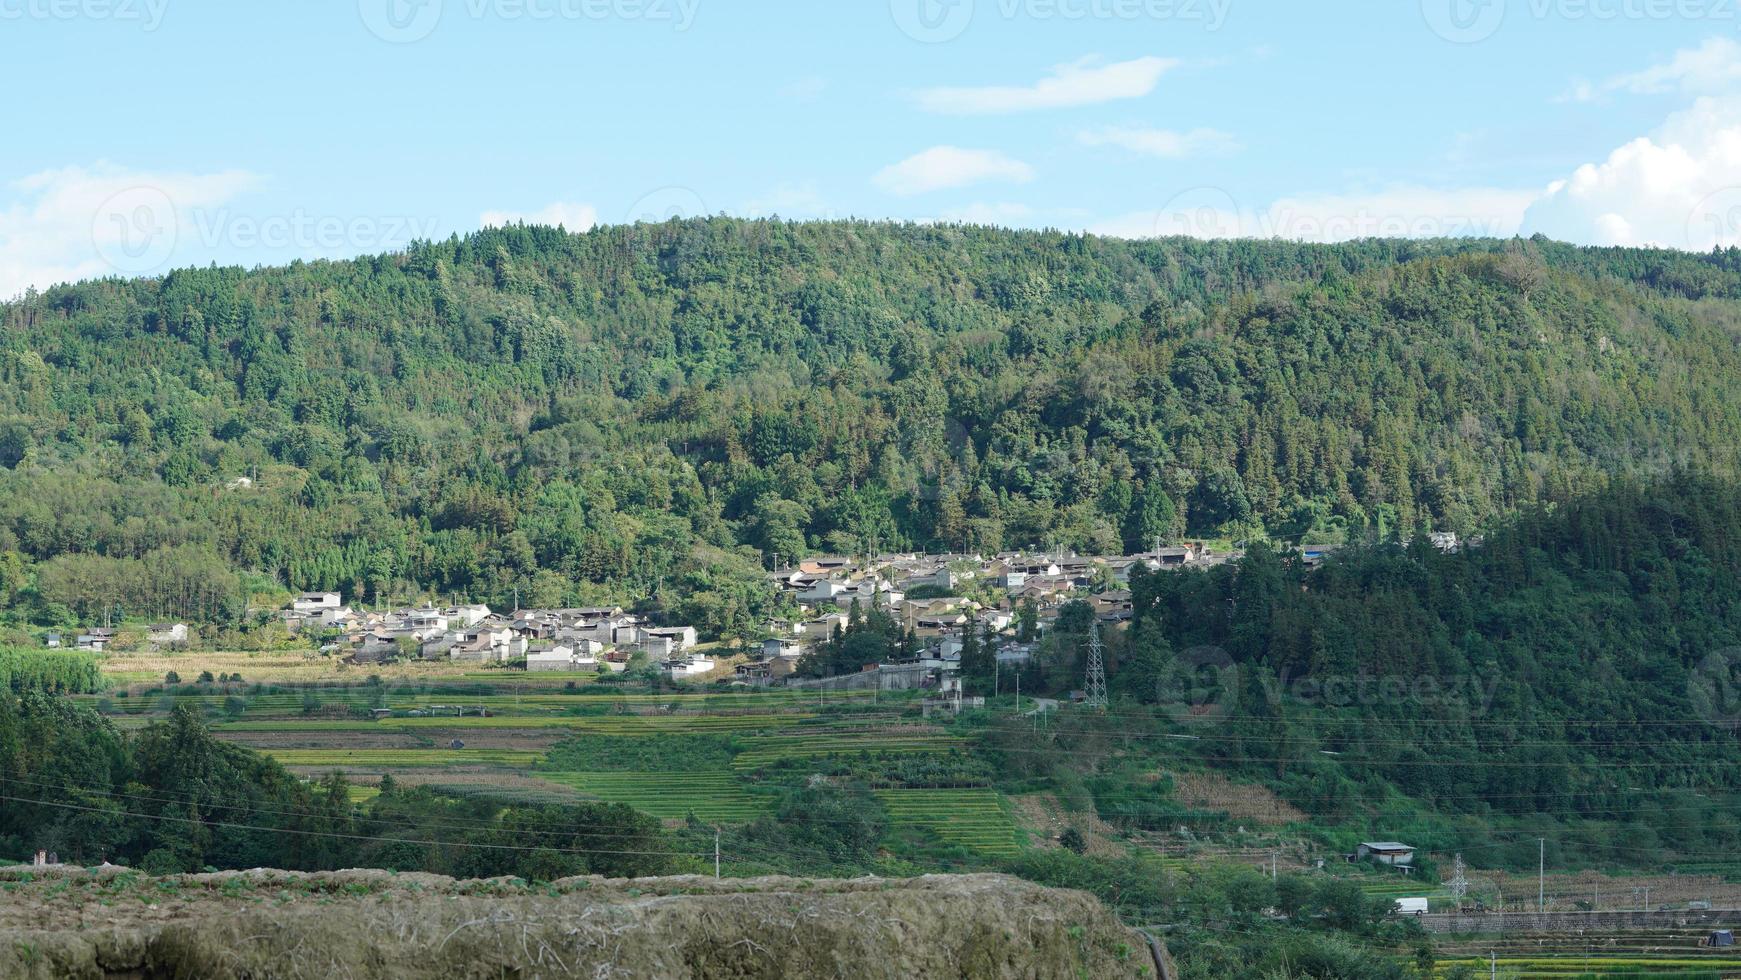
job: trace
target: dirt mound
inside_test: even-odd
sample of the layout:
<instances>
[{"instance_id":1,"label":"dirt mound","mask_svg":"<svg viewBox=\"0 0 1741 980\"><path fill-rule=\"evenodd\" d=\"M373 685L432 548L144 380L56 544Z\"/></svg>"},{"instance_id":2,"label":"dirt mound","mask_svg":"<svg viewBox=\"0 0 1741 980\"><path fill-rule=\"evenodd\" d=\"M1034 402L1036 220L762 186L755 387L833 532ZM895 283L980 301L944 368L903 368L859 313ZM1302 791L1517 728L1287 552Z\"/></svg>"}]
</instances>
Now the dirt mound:
<instances>
[{"instance_id":1,"label":"dirt mound","mask_svg":"<svg viewBox=\"0 0 1741 980\"><path fill-rule=\"evenodd\" d=\"M358 871L308 875L264 870L154 879L118 868L93 871L0 871L0 977L101 977L393 978L410 976L559 978L962 977L1154 977L1157 971L1143 936L1125 928L1093 897L996 875L838 881L777 878L722 881L693 877L632 880L577 878L539 886L516 880L456 881L437 876Z\"/></svg>"}]
</instances>

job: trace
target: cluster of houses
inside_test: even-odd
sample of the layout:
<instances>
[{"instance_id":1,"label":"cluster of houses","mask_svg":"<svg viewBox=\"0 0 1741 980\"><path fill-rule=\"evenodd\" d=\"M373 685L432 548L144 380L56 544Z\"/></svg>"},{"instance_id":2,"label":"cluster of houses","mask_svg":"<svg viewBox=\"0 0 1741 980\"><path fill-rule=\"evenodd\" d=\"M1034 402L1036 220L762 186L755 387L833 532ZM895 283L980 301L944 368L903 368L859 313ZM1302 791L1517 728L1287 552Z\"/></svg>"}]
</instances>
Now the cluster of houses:
<instances>
[{"instance_id":1,"label":"cluster of houses","mask_svg":"<svg viewBox=\"0 0 1741 980\"><path fill-rule=\"evenodd\" d=\"M362 665L408 660L440 660L483 665L524 660L529 672L622 672L636 655L643 655L675 680L706 676L717 667L712 657L700 651L694 627L655 627L619 607L534 609L499 614L480 603L374 611L357 609L343 603L340 593L320 592L300 595L280 614L291 630L338 634L325 650L344 654L347 662Z\"/></svg>"},{"instance_id":2,"label":"cluster of houses","mask_svg":"<svg viewBox=\"0 0 1741 980\"><path fill-rule=\"evenodd\" d=\"M795 622L769 624L773 637L765 641L759 658L737 667L738 678L753 683L774 683L793 674L805 650L845 627L855 604L862 612L876 607L893 616L903 631L922 643L916 664L934 671L933 682L940 685L959 667L964 632L969 622L1004 636L996 653L1001 664L1018 665L1032 656L1033 644L1015 642L1019 609L1029 602L1037 612L1039 630L1047 629L1065 602L1082 597L1091 604L1100 622L1115 627L1131 617L1130 575L1139 565L1155 571L1214 565L1237 557L1237 553L1214 553L1198 543L1124 556L1083 556L1072 553L1004 553L996 556L896 554L872 558L816 557L770 573L771 580L806 612Z\"/></svg>"},{"instance_id":3,"label":"cluster of houses","mask_svg":"<svg viewBox=\"0 0 1741 980\"><path fill-rule=\"evenodd\" d=\"M71 639L59 632L48 632L43 638L45 646L51 649L71 649L89 652L103 652L117 641L120 631L110 627L93 627L73 634ZM145 638L148 648L161 651L185 647L189 640L189 628L185 623L153 623L147 628Z\"/></svg>"}]
</instances>

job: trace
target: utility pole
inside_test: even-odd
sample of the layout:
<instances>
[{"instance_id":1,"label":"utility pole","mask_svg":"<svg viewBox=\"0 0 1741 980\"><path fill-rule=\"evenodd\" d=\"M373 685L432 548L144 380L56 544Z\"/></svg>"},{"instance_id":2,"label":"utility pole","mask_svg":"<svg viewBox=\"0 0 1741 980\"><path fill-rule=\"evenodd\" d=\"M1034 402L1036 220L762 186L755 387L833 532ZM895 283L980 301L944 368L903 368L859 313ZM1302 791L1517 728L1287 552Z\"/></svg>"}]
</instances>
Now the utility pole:
<instances>
[{"instance_id":1,"label":"utility pole","mask_svg":"<svg viewBox=\"0 0 1741 980\"><path fill-rule=\"evenodd\" d=\"M1538 902L1540 910L1545 912L1545 838L1538 838Z\"/></svg>"},{"instance_id":2,"label":"utility pole","mask_svg":"<svg viewBox=\"0 0 1741 980\"><path fill-rule=\"evenodd\" d=\"M1462 854L1457 853L1454 860L1452 877L1449 883L1449 888L1459 909L1461 908L1468 889L1468 884Z\"/></svg>"},{"instance_id":3,"label":"utility pole","mask_svg":"<svg viewBox=\"0 0 1741 980\"><path fill-rule=\"evenodd\" d=\"M1107 696L1103 653L1097 620L1091 626L1089 637L1089 649L1085 689L1087 707L1103 711L1107 708Z\"/></svg>"},{"instance_id":4,"label":"utility pole","mask_svg":"<svg viewBox=\"0 0 1741 980\"><path fill-rule=\"evenodd\" d=\"M1496 953L1490 949L1490 980L1496 980Z\"/></svg>"},{"instance_id":5,"label":"utility pole","mask_svg":"<svg viewBox=\"0 0 1741 980\"><path fill-rule=\"evenodd\" d=\"M715 875L717 881L721 876L721 867L720 846L721 832L718 826L715 827L715 844L714 853Z\"/></svg>"}]
</instances>

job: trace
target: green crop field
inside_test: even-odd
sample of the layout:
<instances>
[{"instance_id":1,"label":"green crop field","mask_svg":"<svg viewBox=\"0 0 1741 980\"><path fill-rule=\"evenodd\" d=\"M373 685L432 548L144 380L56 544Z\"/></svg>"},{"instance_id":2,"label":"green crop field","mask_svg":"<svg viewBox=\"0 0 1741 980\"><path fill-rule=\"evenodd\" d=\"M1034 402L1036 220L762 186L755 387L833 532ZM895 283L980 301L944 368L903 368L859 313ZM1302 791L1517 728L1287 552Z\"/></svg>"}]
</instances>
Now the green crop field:
<instances>
[{"instance_id":1,"label":"green crop field","mask_svg":"<svg viewBox=\"0 0 1741 980\"><path fill-rule=\"evenodd\" d=\"M366 770L468 765L528 768L542 760L542 753L528 751L480 749L267 749L265 753L286 766Z\"/></svg>"},{"instance_id":2,"label":"green crop field","mask_svg":"<svg viewBox=\"0 0 1741 980\"><path fill-rule=\"evenodd\" d=\"M741 824L768 812L770 805L768 799L750 793L728 772L660 773L619 772L561 773L539 773L540 778L575 789L608 802L623 803L650 815L666 819L684 819L691 813L703 821Z\"/></svg>"},{"instance_id":3,"label":"green crop field","mask_svg":"<svg viewBox=\"0 0 1741 980\"><path fill-rule=\"evenodd\" d=\"M717 733L763 730L797 725L813 716L794 712L779 714L713 715L697 714L655 715L520 716L387 718L375 724L381 729L456 728L565 728L597 734L616 735Z\"/></svg>"},{"instance_id":4,"label":"green crop field","mask_svg":"<svg viewBox=\"0 0 1741 980\"><path fill-rule=\"evenodd\" d=\"M840 754L933 754L947 752L966 743L952 736L829 732L814 734L806 732L787 735L751 737L740 740L744 750L733 759L733 768L741 771L759 768L785 759L810 758Z\"/></svg>"},{"instance_id":5,"label":"green crop field","mask_svg":"<svg viewBox=\"0 0 1741 980\"><path fill-rule=\"evenodd\" d=\"M929 789L876 790L874 795L883 802L895 827L912 826L930 831L943 841L987 854L1001 856L1014 855L1019 849L1015 828L998 794L990 789L943 790Z\"/></svg>"},{"instance_id":6,"label":"green crop field","mask_svg":"<svg viewBox=\"0 0 1741 980\"><path fill-rule=\"evenodd\" d=\"M1487 977L1491 966L1498 977L1513 980L1528 980L1532 978L1612 978L1630 980L1669 980L1716 980L1741 974L1741 956L1730 955L1688 956L1608 955L1593 953L1588 955L1571 954L1560 957L1501 957L1491 963L1487 958L1452 959L1439 961L1435 966L1436 976L1445 976L1458 966L1468 966L1478 976Z\"/></svg>"}]
</instances>

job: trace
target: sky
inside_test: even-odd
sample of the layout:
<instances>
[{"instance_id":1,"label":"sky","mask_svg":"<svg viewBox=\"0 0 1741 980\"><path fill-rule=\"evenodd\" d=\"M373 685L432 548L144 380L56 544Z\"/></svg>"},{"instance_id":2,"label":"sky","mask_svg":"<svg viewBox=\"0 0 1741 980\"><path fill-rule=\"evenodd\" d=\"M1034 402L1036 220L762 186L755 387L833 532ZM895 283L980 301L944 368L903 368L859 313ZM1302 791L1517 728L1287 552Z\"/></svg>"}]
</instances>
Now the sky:
<instances>
[{"instance_id":1,"label":"sky","mask_svg":"<svg viewBox=\"0 0 1741 980\"><path fill-rule=\"evenodd\" d=\"M1369 236L1543 235L1586 244L1708 248L1741 240L1741 0L601 0L0 0L0 77L11 96L0 110L0 298L74 278L155 274L185 264L259 265L376 253L520 219L570 228L701 214L974 222L1139 237L1179 234L1330 241Z\"/></svg>"}]
</instances>

